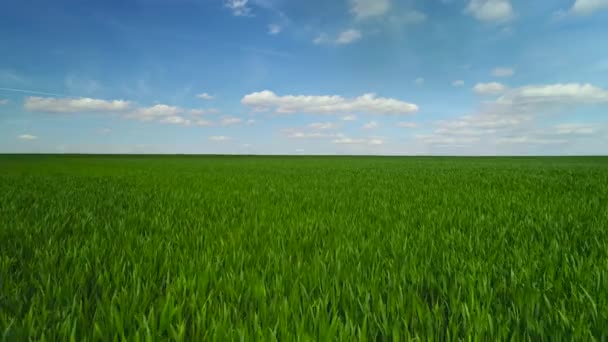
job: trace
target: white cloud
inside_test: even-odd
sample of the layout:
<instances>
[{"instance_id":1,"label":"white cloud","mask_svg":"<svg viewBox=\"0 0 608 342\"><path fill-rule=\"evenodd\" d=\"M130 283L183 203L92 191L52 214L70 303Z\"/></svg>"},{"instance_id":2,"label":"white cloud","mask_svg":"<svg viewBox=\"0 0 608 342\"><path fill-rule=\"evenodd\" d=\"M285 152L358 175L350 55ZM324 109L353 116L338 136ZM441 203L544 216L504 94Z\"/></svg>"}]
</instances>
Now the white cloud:
<instances>
[{"instance_id":1,"label":"white cloud","mask_svg":"<svg viewBox=\"0 0 608 342\"><path fill-rule=\"evenodd\" d=\"M424 78L420 77L418 78L416 78L414 82L415 84L420 85L424 84L425 80Z\"/></svg>"},{"instance_id":2,"label":"white cloud","mask_svg":"<svg viewBox=\"0 0 608 342\"><path fill-rule=\"evenodd\" d=\"M200 119L198 120L196 120L195 123L198 126L205 127L209 127L214 125L215 124L211 121Z\"/></svg>"},{"instance_id":3,"label":"white cloud","mask_svg":"<svg viewBox=\"0 0 608 342\"><path fill-rule=\"evenodd\" d=\"M192 109L187 112L191 115L197 116L207 114L216 114L220 111L219 110L212 108L208 109Z\"/></svg>"},{"instance_id":4,"label":"white cloud","mask_svg":"<svg viewBox=\"0 0 608 342\"><path fill-rule=\"evenodd\" d=\"M452 82L452 86L457 87L461 87L465 85L465 82L462 80L456 80Z\"/></svg>"},{"instance_id":5,"label":"white cloud","mask_svg":"<svg viewBox=\"0 0 608 342\"><path fill-rule=\"evenodd\" d=\"M331 41L327 35L328 34L322 33L321 32L313 41L313 43L318 45L319 44L323 44L327 43Z\"/></svg>"},{"instance_id":6,"label":"white cloud","mask_svg":"<svg viewBox=\"0 0 608 342\"><path fill-rule=\"evenodd\" d=\"M337 44L344 45L352 43L360 39L361 39L362 35L360 31L354 29L350 29L340 33L336 41Z\"/></svg>"},{"instance_id":7,"label":"white cloud","mask_svg":"<svg viewBox=\"0 0 608 342\"><path fill-rule=\"evenodd\" d=\"M248 5L249 0L224 0L224 6L230 9L235 16L252 16L252 12L250 7Z\"/></svg>"},{"instance_id":8,"label":"white cloud","mask_svg":"<svg viewBox=\"0 0 608 342\"><path fill-rule=\"evenodd\" d=\"M332 44L345 45L353 43L361 39L362 35L360 31L355 29L351 29L340 32L337 37L333 38L324 33L319 34L313 41L313 43L318 45L321 44Z\"/></svg>"},{"instance_id":9,"label":"white cloud","mask_svg":"<svg viewBox=\"0 0 608 342\"><path fill-rule=\"evenodd\" d=\"M221 126L230 126L234 125L241 124L243 120L239 118L230 116L225 116L219 122Z\"/></svg>"},{"instance_id":10,"label":"white cloud","mask_svg":"<svg viewBox=\"0 0 608 342\"><path fill-rule=\"evenodd\" d=\"M465 12L473 16L480 21L502 23L511 20L515 16L512 5L509 0L470 0Z\"/></svg>"},{"instance_id":11,"label":"white cloud","mask_svg":"<svg viewBox=\"0 0 608 342\"><path fill-rule=\"evenodd\" d=\"M475 85L473 89L477 94L486 95L493 95L503 93L507 88L502 84L496 82L492 82L490 83L479 83Z\"/></svg>"},{"instance_id":12,"label":"white cloud","mask_svg":"<svg viewBox=\"0 0 608 342\"><path fill-rule=\"evenodd\" d=\"M341 120L346 121L355 121L357 120L357 116L353 115L346 115L341 118Z\"/></svg>"},{"instance_id":13,"label":"white cloud","mask_svg":"<svg viewBox=\"0 0 608 342\"><path fill-rule=\"evenodd\" d=\"M397 122L397 127L406 128L414 128L418 127L417 123L413 122L399 122L398 124Z\"/></svg>"},{"instance_id":14,"label":"white cloud","mask_svg":"<svg viewBox=\"0 0 608 342\"><path fill-rule=\"evenodd\" d=\"M576 0L571 9L571 12L577 15L589 15L597 11L602 10L608 9L608 0Z\"/></svg>"},{"instance_id":15,"label":"white cloud","mask_svg":"<svg viewBox=\"0 0 608 342\"><path fill-rule=\"evenodd\" d=\"M181 125L188 126L191 124L191 120L183 118L184 117L178 116L167 116L169 117L165 117L159 121L160 123L175 124Z\"/></svg>"},{"instance_id":16,"label":"white cloud","mask_svg":"<svg viewBox=\"0 0 608 342\"><path fill-rule=\"evenodd\" d=\"M209 94L205 92L203 93L197 94L196 97L200 99L207 100L212 100L216 97L214 96Z\"/></svg>"},{"instance_id":17,"label":"white cloud","mask_svg":"<svg viewBox=\"0 0 608 342\"><path fill-rule=\"evenodd\" d=\"M500 105L520 106L527 105L527 106L534 105L579 104L608 103L608 90L597 87L590 84L569 83L567 84L533 85L514 89L506 93L495 102Z\"/></svg>"},{"instance_id":18,"label":"white cloud","mask_svg":"<svg viewBox=\"0 0 608 342\"><path fill-rule=\"evenodd\" d=\"M37 111L59 113L93 112L118 112L127 110L130 106L129 102L122 100L114 100L110 101L98 99L86 98L65 98L43 97L26 97L24 104L24 108L29 111Z\"/></svg>"},{"instance_id":19,"label":"white cloud","mask_svg":"<svg viewBox=\"0 0 608 342\"><path fill-rule=\"evenodd\" d=\"M332 141L335 144L356 145L381 145L385 142L381 139L377 138L352 138L343 136L339 138Z\"/></svg>"},{"instance_id":20,"label":"white cloud","mask_svg":"<svg viewBox=\"0 0 608 342\"><path fill-rule=\"evenodd\" d=\"M500 68L496 68L492 71L492 75L496 77L509 77L514 75L515 71L513 68L499 67Z\"/></svg>"},{"instance_id":21,"label":"white cloud","mask_svg":"<svg viewBox=\"0 0 608 342\"><path fill-rule=\"evenodd\" d=\"M379 127L379 126L378 122L374 121L370 121L366 123L361 127L364 129L375 129Z\"/></svg>"},{"instance_id":22,"label":"white cloud","mask_svg":"<svg viewBox=\"0 0 608 342\"><path fill-rule=\"evenodd\" d=\"M361 96L351 99L344 98L336 95L330 96L296 95L278 96L273 92L265 89L264 91L252 93L243 97L241 103L256 110L263 111L274 111L281 114L302 113L334 114L348 112L360 112L389 115L392 114L407 114L414 113L419 110L417 105L390 98L381 98L372 93L365 94Z\"/></svg>"},{"instance_id":23,"label":"white cloud","mask_svg":"<svg viewBox=\"0 0 608 342\"><path fill-rule=\"evenodd\" d=\"M21 134L23 135L19 135L17 138L21 140L25 140L29 141L38 139L38 137L30 134Z\"/></svg>"},{"instance_id":24,"label":"white cloud","mask_svg":"<svg viewBox=\"0 0 608 342\"><path fill-rule=\"evenodd\" d=\"M351 0L351 12L359 19L363 19L380 16L384 15L391 7L391 0Z\"/></svg>"},{"instance_id":25,"label":"white cloud","mask_svg":"<svg viewBox=\"0 0 608 342\"><path fill-rule=\"evenodd\" d=\"M210 136L208 139L212 141L228 141L233 139L231 137L223 136Z\"/></svg>"},{"instance_id":26,"label":"white cloud","mask_svg":"<svg viewBox=\"0 0 608 342\"><path fill-rule=\"evenodd\" d=\"M554 127L555 131L555 134L560 135L591 135L597 133L597 127L588 124L572 123L562 123L564 124L559 124Z\"/></svg>"},{"instance_id":27,"label":"white cloud","mask_svg":"<svg viewBox=\"0 0 608 342\"><path fill-rule=\"evenodd\" d=\"M144 121L153 120L158 118L175 117L183 111L183 109L174 106L170 106L163 104L159 104L149 107L144 107L138 108L127 115L127 117L137 119Z\"/></svg>"},{"instance_id":28,"label":"white cloud","mask_svg":"<svg viewBox=\"0 0 608 342\"><path fill-rule=\"evenodd\" d=\"M316 122L308 125L308 127L312 129L323 130L333 129L337 128L337 125L331 122Z\"/></svg>"},{"instance_id":29,"label":"white cloud","mask_svg":"<svg viewBox=\"0 0 608 342\"><path fill-rule=\"evenodd\" d=\"M335 138L341 136L341 134L328 133L318 132L292 131L294 130L285 130L286 133L288 133L287 137L291 139L326 139Z\"/></svg>"},{"instance_id":30,"label":"white cloud","mask_svg":"<svg viewBox=\"0 0 608 342\"><path fill-rule=\"evenodd\" d=\"M256 120L252 119L248 119L246 123L248 125L254 125L256 122Z\"/></svg>"},{"instance_id":31,"label":"white cloud","mask_svg":"<svg viewBox=\"0 0 608 342\"><path fill-rule=\"evenodd\" d=\"M280 25L276 24L272 24L268 25L268 33L272 35L276 35L280 33L282 31L282 27Z\"/></svg>"},{"instance_id":32,"label":"white cloud","mask_svg":"<svg viewBox=\"0 0 608 342\"><path fill-rule=\"evenodd\" d=\"M0 105L4 105L8 104L9 100L8 102L8 99L0 99Z\"/></svg>"},{"instance_id":33,"label":"white cloud","mask_svg":"<svg viewBox=\"0 0 608 342\"><path fill-rule=\"evenodd\" d=\"M563 144L568 143L568 140L564 139L540 138L532 136L521 135L517 136L503 137L498 139L497 142L499 144L516 144L537 145Z\"/></svg>"}]
</instances>

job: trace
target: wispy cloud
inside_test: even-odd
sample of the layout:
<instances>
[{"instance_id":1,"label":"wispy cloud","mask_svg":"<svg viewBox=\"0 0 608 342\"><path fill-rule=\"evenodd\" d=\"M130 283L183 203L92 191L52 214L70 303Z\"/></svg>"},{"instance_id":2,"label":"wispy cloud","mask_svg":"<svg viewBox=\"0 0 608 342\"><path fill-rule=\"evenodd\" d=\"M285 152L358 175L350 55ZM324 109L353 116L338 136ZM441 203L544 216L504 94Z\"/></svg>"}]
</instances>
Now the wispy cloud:
<instances>
[{"instance_id":1,"label":"wispy cloud","mask_svg":"<svg viewBox=\"0 0 608 342\"><path fill-rule=\"evenodd\" d=\"M272 111L283 114L298 113L308 113L331 114L361 112L376 114L392 115L399 114L410 114L418 111L417 105L395 99L378 97L374 94L370 93L351 99L345 98L335 95L292 95L280 96L269 90L252 93L243 97L241 103L254 109L260 111Z\"/></svg>"},{"instance_id":2,"label":"wispy cloud","mask_svg":"<svg viewBox=\"0 0 608 342\"><path fill-rule=\"evenodd\" d=\"M514 75L515 71L513 68L501 67L497 67L499 68L495 68L492 72L492 75L496 77L509 77Z\"/></svg>"},{"instance_id":3,"label":"wispy cloud","mask_svg":"<svg viewBox=\"0 0 608 342\"><path fill-rule=\"evenodd\" d=\"M200 99L207 100L212 100L216 97L205 92L202 93L196 95L196 97Z\"/></svg>"},{"instance_id":4,"label":"wispy cloud","mask_svg":"<svg viewBox=\"0 0 608 342\"><path fill-rule=\"evenodd\" d=\"M29 111L35 111L59 113L95 112L119 112L124 111L130 108L130 104L128 101L120 100L105 100L89 98L66 98L32 97L27 97L24 104L24 108Z\"/></svg>"},{"instance_id":5,"label":"wispy cloud","mask_svg":"<svg viewBox=\"0 0 608 342\"><path fill-rule=\"evenodd\" d=\"M249 0L224 0L224 6L231 10L234 16L243 16L247 17L249 16L253 16L252 10L250 6L248 4Z\"/></svg>"},{"instance_id":6,"label":"wispy cloud","mask_svg":"<svg viewBox=\"0 0 608 342\"><path fill-rule=\"evenodd\" d=\"M38 138L39 137L29 134L23 134L16 137L20 140L23 140L28 141L37 140Z\"/></svg>"},{"instance_id":7,"label":"wispy cloud","mask_svg":"<svg viewBox=\"0 0 608 342\"><path fill-rule=\"evenodd\" d=\"M510 0L470 0L465 10L465 12L471 15L477 19L486 22L503 23L511 20L514 18L515 14L512 6Z\"/></svg>"}]
</instances>

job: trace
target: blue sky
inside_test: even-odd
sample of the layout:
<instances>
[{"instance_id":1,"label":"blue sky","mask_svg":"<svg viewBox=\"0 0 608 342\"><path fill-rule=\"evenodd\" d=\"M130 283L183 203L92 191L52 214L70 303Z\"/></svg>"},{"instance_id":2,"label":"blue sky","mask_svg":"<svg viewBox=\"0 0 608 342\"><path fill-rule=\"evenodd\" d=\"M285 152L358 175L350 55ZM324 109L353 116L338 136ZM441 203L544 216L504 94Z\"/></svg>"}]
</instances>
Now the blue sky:
<instances>
[{"instance_id":1,"label":"blue sky","mask_svg":"<svg viewBox=\"0 0 608 342\"><path fill-rule=\"evenodd\" d=\"M309 0L305 1L285 0L8 0L0 12L0 152L89 153L185 153L469 155L607 154L608 141L608 0Z\"/></svg>"}]
</instances>

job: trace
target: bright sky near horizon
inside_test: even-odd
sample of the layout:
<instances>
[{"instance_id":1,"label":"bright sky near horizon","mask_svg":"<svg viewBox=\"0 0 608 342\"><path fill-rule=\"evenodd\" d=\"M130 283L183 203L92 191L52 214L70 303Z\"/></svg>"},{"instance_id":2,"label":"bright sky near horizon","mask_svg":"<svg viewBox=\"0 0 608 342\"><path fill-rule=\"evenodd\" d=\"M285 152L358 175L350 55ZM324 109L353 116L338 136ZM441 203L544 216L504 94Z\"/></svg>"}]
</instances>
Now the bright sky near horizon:
<instances>
[{"instance_id":1,"label":"bright sky near horizon","mask_svg":"<svg viewBox=\"0 0 608 342\"><path fill-rule=\"evenodd\" d=\"M7 0L0 9L0 153L136 153L470 155L608 154L608 0L109 0Z\"/></svg>"}]
</instances>

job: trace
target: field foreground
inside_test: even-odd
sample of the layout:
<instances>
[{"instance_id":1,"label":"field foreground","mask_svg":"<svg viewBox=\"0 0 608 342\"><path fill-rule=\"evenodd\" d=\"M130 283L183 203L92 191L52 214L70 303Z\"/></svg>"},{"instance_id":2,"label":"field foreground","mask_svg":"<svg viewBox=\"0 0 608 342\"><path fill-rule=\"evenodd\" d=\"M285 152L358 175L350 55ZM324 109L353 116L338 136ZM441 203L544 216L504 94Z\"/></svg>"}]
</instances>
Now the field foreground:
<instances>
[{"instance_id":1,"label":"field foreground","mask_svg":"<svg viewBox=\"0 0 608 342\"><path fill-rule=\"evenodd\" d=\"M113 156L0 156L0 332L5 340L104 340L120 339L223 340L229 339L260 340L403 340L419 337L423 340L484 339L608 339L608 158L453 158Z\"/></svg>"}]
</instances>

